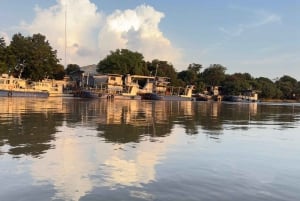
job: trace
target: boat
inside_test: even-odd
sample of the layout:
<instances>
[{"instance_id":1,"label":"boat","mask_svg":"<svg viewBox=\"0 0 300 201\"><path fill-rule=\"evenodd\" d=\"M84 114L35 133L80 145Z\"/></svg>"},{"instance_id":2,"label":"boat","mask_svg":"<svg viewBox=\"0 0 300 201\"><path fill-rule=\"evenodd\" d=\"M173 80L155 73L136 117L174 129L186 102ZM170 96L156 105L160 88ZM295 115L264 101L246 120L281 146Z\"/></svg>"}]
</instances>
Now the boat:
<instances>
[{"instance_id":1,"label":"boat","mask_svg":"<svg viewBox=\"0 0 300 201\"><path fill-rule=\"evenodd\" d=\"M194 101L197 99L191 95L194 89L194 85L188 85L184 88L180 87L173 87L167 86L170 82L168 77L149 76L137 75L132 75L128 74L124 76L117 74L110 74L106 75L101 75L93 76L93 82L87 82L85 89L83 87L74 93L75 97L88 98L97 98L109 100L154 100L179 101Z\"/></svg>"},{"instance_id":2,"label":"boat","mask_svg":"<svg viewBox=\"0 0 300 201\"><path fill-rule=\"evenodd\" d=\"M194 86L192 85L187 85L184 89L182 94L181 92L183 88L179 87L167 87L165 93L151 92L153 93L146 93L142 95L142 98L146 100L153 100L172 101L196 101L196 98L192 96L192 91L194 90Z\"/></svg>"},{"instance_id":3,"label":"boat","mask_svg":"<svg viewBox=\"0 0 300 201\"><path fill-rule=\"evenodd\" d=\"M141 100L141 96L137 94L139 90L139 85L131 80L131 79L130 75L125 76L124 80L123 81L123 76L118 74L109 74L107 75L100 75L94 76L92 86L85 87L80 89L73 94L77 97L86 98L97 98L111 100Z\"/></svg>"},{"instance_id":4,"label":"boat","mask_svg":"<svg viewBox=\"0 0 300 201\"><path fill-rule=\"evenodd\" d=\"M40 81L36 82L33 83L35 89L36 89L44 91L48 91L50 97L70 97L74 96L72 90L69 90L65 89L65 86L68 85L67 81L63 80L61 80L47 79L47 78Z\"/></svg>"},{"instance_id":5,"label":"boat","mask_svg":"<svg viewBox=\"0 0 300 201\"><path fill-rule=\"evenodd\" d=\"M242 92L241 95L231 95L225 96L223 97L223 101L236 102L258 102L258 93L256 91L252 90L246 90Z\"/></svg>"},{"instance_id":6,"label":"boat","mask_svg":"<svg viewBox=\"0 0 300 201\"><path fill-rule=\"evenodd\" d=\"M100 93L99 96L100 99L115 100L141 100L141 96L137 94L139 90L138 86L134 85L125 86L123 91L122 92L112 93Z\"/></svg>"},{"instance_id":7,"label":"boat","mask_svg":"<svg viewBox=\"0 0 300 201\"><path fill-rule=\"evenodd\" d=\"M22 78L17 78L7 74L2 74L0 78L0 96L3 97L47 97L49 96L49 92L44 90L40 90L35 88L34 82L28 80L20 79Z\"/></svg>"},{"instance_id":8,"label":"boat","mask_svg":"<svg viewBox=\"0 0 300 201\"><path fill-rule=\"evenodd\" d=\"M93 89L90 89L86 88L84 89L79 89L74 91L73 94L74 97L85 98L99 98L100 93L99 93Z\"/></svg>"},{"instance_id":9,"label":"boat","mask_svg":"<svg viewBox=\"0 0 300 201\"><path fill-rule=\"evenodd\" d=\"M123 87L122 84L122 75L116 74L109 74L107 75L96 75L92 76L86 75L88 76L83 76L82 80L80 84L81 87L77 88L74 92L74 96L76 97L85 98L102 98L102 99L111 97L112 94L116 94L118 91L122 91Z\"/></svg>"},{"instance_id":10,"label":"boat","mask_svg":"<svg viewBox=\"0 0 300 201\"><path fill-rule=\"evenodd\" d=\"M194 94L193 96L196 100L197 101L207 101L212 99L212 97L206 94L200 93L196 93L198 94Z\"/></svg>"}]
</instances>

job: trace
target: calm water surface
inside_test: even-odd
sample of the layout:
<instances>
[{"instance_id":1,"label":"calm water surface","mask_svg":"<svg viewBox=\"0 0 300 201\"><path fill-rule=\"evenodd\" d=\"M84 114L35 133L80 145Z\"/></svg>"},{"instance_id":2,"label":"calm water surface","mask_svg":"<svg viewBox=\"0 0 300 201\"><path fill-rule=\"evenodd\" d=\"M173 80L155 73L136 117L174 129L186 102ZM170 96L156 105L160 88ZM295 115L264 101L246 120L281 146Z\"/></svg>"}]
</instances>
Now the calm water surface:
<instances>
[{"instance_id":1,"label":"calm water surface","mask_svg":"<svg viewBox=\"0 0 300 201\"><path fill-rule=\"evenodd\" d=\"M300 199L300 104L272 104L268 103L237 104L209 102L180 102L108 101L59 98L38 99L0 98L0 201L79 200L142 200L175 201L187 200L196 201L206 200L217 201L295 201Z\"/></svg>"}]
</instances>

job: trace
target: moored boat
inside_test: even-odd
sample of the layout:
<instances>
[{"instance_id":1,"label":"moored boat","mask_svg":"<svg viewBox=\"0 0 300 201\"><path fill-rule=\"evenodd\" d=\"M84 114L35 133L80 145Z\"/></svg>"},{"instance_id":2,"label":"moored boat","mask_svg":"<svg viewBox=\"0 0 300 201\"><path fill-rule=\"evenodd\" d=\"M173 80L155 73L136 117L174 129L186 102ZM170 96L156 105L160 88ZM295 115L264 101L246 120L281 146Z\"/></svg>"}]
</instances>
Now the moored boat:
<instances>
[{"instance_id":1,"label":"moored boat","mask_svg":"<svg viewBox=\"0 0 300 201\"><path fill-rule=\"evenodd\" d=\"M172 101L196 101L196 97L192 97L192 92L194 88L194 86L192 85L187 85L184 89L183 93L181 95L180 90L180 88L179 87L177 92L174 92L174 87L171 87L171 90L168 90L164 93L153 93L155 92L150 93L146 93L142 95L142 98L146 100L153 100Z\"/></svg>"},{"instance_id":2,"label":"moored boat","mask_svg":"<svg viewBox=\"0 0 300 201\"><path fill-rule=\"evenodd\" d=\"M34 82L33 84L35 89L48 92L50 97L69 97L74 96L72 91L70 90L65 89L65 86L68 85L67 81L61 80L48 79L44 79L44 80L38 82Z\"/></svg>"},{"instance_id":3,"label":"moored boat","mask_svg":"<svg viewBox=\"0 0 300 201\"><path fill-rule=\"evenodd\" d=\"M241 95L231 95L225 96L223 97L223 101L238 102L258 102L258 93L256 91L252 90L247 90L243 91Z\"/></svg>"},{"instance_id":4,"label":"moored boat","mask_svg":"<svg viewBox=\"0 0 300 201\"><path fill-rule=\"evenodd\" d=\"M47 91L36 89L33 82L19 78L16 78L7 74L2 74L0 78L0 96L3 97L47 97L49 96L49 92Z\"/></svg>"},{"instance_id":5,"label":"moored boat","mask_svg":"<svg viewBox=\"0 0 300 201\"><path fill-rule=\"evenodd\" d=\"M116 100L141 100L141 96L139 94L138 96L139 86L134 83L127 83L124 87L122 92L110 93L100 93L99 96L101 99Z\"/></svg>"}]
</instances>

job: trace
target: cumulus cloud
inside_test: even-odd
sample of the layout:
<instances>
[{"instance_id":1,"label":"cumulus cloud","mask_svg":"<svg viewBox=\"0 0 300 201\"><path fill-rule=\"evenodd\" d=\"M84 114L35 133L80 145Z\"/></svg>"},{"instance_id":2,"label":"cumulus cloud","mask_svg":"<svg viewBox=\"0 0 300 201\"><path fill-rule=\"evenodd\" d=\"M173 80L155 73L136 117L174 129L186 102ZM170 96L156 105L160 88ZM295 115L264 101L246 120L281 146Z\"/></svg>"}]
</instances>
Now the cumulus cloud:
<instances>
[{"instance_id":1,"label":"cumulus cloud","mask_svg":"<svg viewBox=\"0 0 300 201\"><path fill-rule=\"evenodd\" d=\"M160 30L158 26L161 20L164 16L164 14L155 10L152 6L142 5L133 10L128 10L122 11L118 10L113 13L107 17L106 23L99 35L99 45L104 53L112 49L121 48L126 48L137 51L141 52L147 60L158 59L165 60L177 63L181 58L180 50L174 47L171 43L163 34ZM108 38L111 40L104 40Z\"/></svg>"},{"instance_id":2,"label":"cumulus cloud","mask_svg":"<svg viewBox=\"0 0 300 201\"><path fill-rule=\"evenodd\" d=\"M51 46L58 51L58 57L61 58L61 63L64 64L65 52L65 21L67 29L66 35L67 41L67 63L75 63L81 65L87 65L97 63L112 51L123 48L142 53L147 61L154 59L166 60L175 64L180 63L181 55L180 50L172 45L171 41L165 37L159 28L159 24L164 15L164 13L158 11L148 5L141 5L133 9L121 10L116 10L111 13L106 14L98 10L97 6L89 0L57 0L56 4L48 8L41 8L36 6L35 10L36 14L32 22L21 23L21 28L30 34L39 33L44 34L50 42Z\"/></svg>"},{"instance_id":3,"label":"cumulus cloud","mask_svg":"<svg viewBox=\"0 0 300 201\"><path fill-rule=\"evenodd\" d=\"M95 42L97 34L103 18L102 14L97 11L96 5L87 0L57 0L57 4L49 8L43 9L36 7L35 9L36 15L34 20L30 23L22 23L23 29L32 34L35 33L41 33L45 35L50 42L54 49L58 49L58 57L62 59L62 63L64 63L65 41L67 45L67 63L89 64L97 55L97 50L98 48ZM65 36L65 26L67 34Z\"/></svg>"}]
</instances>

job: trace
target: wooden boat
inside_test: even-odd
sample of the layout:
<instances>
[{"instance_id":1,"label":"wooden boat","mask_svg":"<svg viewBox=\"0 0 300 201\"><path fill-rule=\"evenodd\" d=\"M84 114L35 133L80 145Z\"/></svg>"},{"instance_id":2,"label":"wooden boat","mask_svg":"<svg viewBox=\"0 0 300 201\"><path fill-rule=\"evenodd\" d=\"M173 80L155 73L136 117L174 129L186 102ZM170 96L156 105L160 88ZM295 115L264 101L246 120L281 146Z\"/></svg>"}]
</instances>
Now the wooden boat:
<instances>
[{"instance_id":1,"label":"wooden boat","mask_svg":"<svg viewBox=\"0 0 300 201\"><path fill-rule=\"evenodd\" d=\"M46 91L37 89L34 87L34 82L26 80L20 78L16 78L7 74L2 74L0 78L0 96L3 97L48 97L50 92Z\"/></svg>"}]
</instances>

